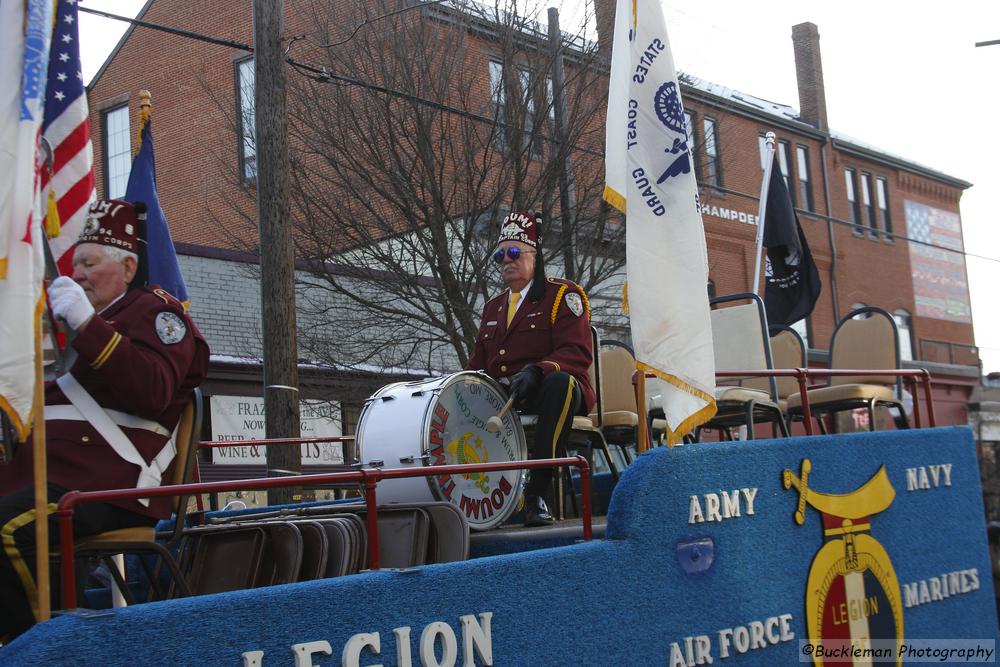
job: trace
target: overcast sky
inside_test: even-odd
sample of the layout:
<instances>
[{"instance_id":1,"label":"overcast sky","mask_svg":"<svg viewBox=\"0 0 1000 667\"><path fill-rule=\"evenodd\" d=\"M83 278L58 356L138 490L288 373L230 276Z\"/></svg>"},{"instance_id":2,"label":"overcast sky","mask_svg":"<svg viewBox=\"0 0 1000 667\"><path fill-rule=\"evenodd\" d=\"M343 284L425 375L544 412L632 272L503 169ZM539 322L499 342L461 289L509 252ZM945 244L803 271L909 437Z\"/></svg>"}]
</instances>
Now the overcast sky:
<instances>
[{"instance_id":1,"label":"overcast sky","mask_svg":"<svg viewBox=\"0 0 1000 667\"><path fill-rule=\"evenodd\" d=\"M975 42L1000 39L1000 3L996 0L951 0L942 4L896 0L841 0L837 1L773 0L758 2L743 0L665 0L664 6L673 55L678 68L695 76L766 99L798 107L790 26L805 21L816 23L820 32L829 124L835 131L974 184L962 197L961 209L966 251L989 259L967 257L977 341L986 371L1000 371L1000 302L995 296L1000 284L1000 232L997 227L1000 198L1000 131L997 121L1000 109L1000 45L976 48ZM124 30L123 23L81 14L81 44L85 80L90 81ZM144 3L134 0L83 0L82 6L133 16ZM756 143L746 149L756 152Z\"/></svg>"}]
</instances>

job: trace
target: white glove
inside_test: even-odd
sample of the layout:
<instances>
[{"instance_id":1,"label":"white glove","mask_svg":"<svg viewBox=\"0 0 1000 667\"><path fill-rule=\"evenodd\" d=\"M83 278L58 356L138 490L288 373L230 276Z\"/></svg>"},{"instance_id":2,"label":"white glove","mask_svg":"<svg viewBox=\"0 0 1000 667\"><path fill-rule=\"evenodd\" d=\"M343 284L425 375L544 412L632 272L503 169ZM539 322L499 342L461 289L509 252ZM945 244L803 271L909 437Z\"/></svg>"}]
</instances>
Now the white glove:
<instances>
[{"instance_id":1,"label":"white glove","mask_svg":"<svg viewBox=\"0 0 1000 667\"><path fill-rule=\"evenodd\" d=\"M48 288L48 292L54 316L65 321L72 329L78 329L94 315L95 309L88 299L82 287L70 278L66 276L60 276L53 281Z\"/></svg>"}]
</instances>

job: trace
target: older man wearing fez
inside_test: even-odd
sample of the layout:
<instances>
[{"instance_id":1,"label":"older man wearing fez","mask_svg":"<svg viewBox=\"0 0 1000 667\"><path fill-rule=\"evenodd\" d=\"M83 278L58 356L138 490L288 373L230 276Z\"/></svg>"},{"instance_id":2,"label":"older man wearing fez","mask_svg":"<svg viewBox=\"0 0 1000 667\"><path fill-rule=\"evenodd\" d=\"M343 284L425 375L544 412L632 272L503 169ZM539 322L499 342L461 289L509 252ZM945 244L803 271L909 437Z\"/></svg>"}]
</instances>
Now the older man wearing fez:
<instances>
[{"instance_id":1,"label":"older man wearing fez","mask_svg":"<svg viewBox=\"0 0 1000 667\"><path fill-rule=\"evenodd\" d=\"M587 374L594 353L591 334L589 304L582 288L571 281L546 277L540 247L539 219L530 212L512 212L504 219L493 258L508 289L489 300L484 307L481 323L467 370L481 370L509 387L519 411L539 415L530 458L552 458L564 453L574 415L587 415L595 403L595 394ZM525 492L525 524L529 526L547 525L554 521L543 498L552 478L552 469L532 470Z\"/></svg>"},{"instance_id":2,"label":"older man wearing fez","mask_svg":"<svg viewBox=\"0 0 1000 667\"><path fill-rule=\"evenodd\" d=\"M69 489L89 490L155 487L170 479L176 462L170 436L194 390L207 374L209 347L179 302L160 288L144 285L139 232L144 205L108 199L92 204L85 226L73 251L73 276L54 279L48 290L53 314L76 333L72 346L78 356L69 372L46 386L45 407L49 503L54 503ZM30 439L6 469L0 469L0 522L4 547L0 552L0 636L13 636L33 625L38 606L34 576L35 561L31 445ZM113 529L151 525L172 513L169 498L79 505L74 514L74 535L82 537ZM49 535L59 537L53 520Z\"/></svg>"}]
</instances>

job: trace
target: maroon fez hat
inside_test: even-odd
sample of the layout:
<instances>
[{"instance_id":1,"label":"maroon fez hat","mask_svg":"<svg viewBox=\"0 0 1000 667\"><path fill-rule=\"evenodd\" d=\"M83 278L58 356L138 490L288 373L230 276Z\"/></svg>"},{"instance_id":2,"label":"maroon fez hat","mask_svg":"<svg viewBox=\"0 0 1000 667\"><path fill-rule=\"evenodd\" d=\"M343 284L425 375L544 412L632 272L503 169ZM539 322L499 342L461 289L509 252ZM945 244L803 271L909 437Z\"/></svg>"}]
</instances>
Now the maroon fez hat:
<instances>
[{"instance_id":1,"label":"maroon fez hat","mask_svg":"<svg viewBox=\"0 0 1000 667\"><path fill-rule=\"evenodd\" d=\"M91 204L83 230L80 235L77 244L94 243L123 249L133 253L139 254L138 239L139 226L136 207L131 203L121 200L97 200Z\"/></svg>"},{"instance_id":2,"label":"maroon fez hat","mask_svg":"<svg viewBox=\"0 0 1000 667\"><path fill-rule=\"evenodd\" d=\"M539 222L535 214L527 211L517 211L508 214L501 225L500 233L497 245L506 241L518 241L526 244L533 248L537 248L540 235Z\"/></svg>"}]
</instances>

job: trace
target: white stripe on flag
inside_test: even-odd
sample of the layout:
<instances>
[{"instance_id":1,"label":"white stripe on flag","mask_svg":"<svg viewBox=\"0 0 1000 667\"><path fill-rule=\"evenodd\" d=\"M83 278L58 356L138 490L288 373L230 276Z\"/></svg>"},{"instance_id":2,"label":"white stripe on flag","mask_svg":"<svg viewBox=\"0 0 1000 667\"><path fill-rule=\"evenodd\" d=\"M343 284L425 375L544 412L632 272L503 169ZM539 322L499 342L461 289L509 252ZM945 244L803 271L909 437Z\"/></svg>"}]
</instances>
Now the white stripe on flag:
<instances>
[{"instance_id":1,"label":"white stripe on flag","mask_svg":"<svg viewBox=\"0 0 1000 667\"><path fill-rule=\"evenodd\" d=\"M707 291L708 272L707 253L680 93L659 0L618 0L614 37L607 123L606 200L626 213L628 300L633 340L638 367L653 371L663 382L661 399L668 427L668 440L671 444L715 414L715 370Z\"/></svg>"},{"instance_id":2,"label":"white stripe on flag","mask_svg":"<svg viewBox=\"0 0 1000 667\"><path fill-rule=\"evenodd\" d=\"M0 281L0 376L0 406L8 415L22 438L30 432L35 374L35 343L42 299L41 279L44 271L42 248L42 228L38 216L38 182L36 160L45 88L45 73L52 22L52 4L50 0L30 0L26 2L2 2L0 7L0 102L2 109L0 116L0 165L11 168L3 172L7 197L0 197L0 236L5 239L4 255L6 278Z\"/></svg>"},{"instance_id":3,"label":"white stripe on flag","mask_svg":"<svg viewBox=\"0 0 1000 667\"><path fill-rule=\"evenodd\" d=\"M845 593L847 608L851 645L864 649L871 648L871 639L868 621L868 617L863 613L865 606L865 586L863 572L849 572L844 575ZM872 667L871 657L863 655L859 657L853 657L853 667Z\"/></svg>"}]
</instances>

